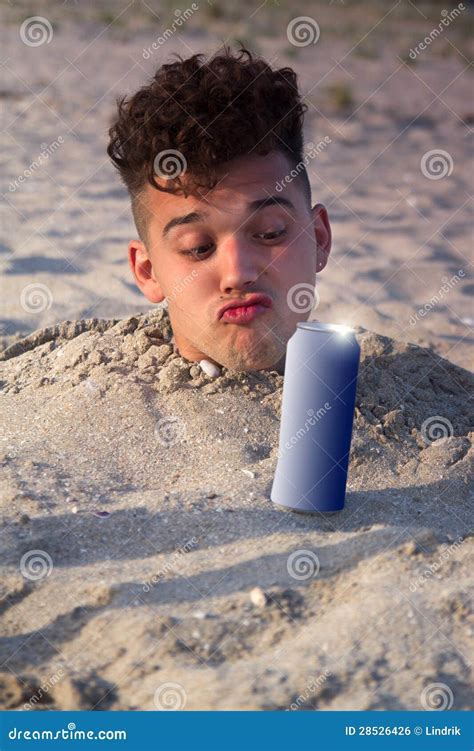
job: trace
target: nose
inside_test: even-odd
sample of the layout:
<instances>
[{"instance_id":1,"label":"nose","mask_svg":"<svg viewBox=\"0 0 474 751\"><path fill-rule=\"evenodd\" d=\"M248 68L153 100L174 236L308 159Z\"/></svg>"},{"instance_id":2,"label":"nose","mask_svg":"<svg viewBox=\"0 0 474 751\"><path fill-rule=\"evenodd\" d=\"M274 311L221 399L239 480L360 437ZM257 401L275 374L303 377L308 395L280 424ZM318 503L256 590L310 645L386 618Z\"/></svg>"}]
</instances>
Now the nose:
<instances>
[{"instance_id":1,"label":"nose","mask_svg":"<svg viewBox=\"0 0 474 751\"><path fill-rule=\"evenodd\" d=\"M245 240L233 236L228 238L222 248L221 259L220 288L221 292L227 295L234 290L240 290L249 285L253 285L258 278L260 273L258 265L258 259L256 254Z\"/></svg>"}]
</instances>

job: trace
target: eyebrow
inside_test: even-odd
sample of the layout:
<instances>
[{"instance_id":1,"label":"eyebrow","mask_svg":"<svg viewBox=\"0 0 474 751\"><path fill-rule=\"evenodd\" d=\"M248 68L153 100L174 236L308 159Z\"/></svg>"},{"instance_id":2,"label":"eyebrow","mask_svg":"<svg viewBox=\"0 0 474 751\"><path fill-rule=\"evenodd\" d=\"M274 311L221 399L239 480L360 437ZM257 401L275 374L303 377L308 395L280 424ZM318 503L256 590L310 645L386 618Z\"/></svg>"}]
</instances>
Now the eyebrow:
<instances>
[{"instance_id":1,"label":"eyebrow","mask_svg":"<svg viewBox=\"0 0 474 751\"><path fill-rule=\"evenodd\" d=\"M281 206L292 211L296 211L294 204L289 200L282 196L272 195L265 198L255 200L247 204L248 213L254 213L268 206ZM171 219L165 226L162 233L163 238L167 236L172 229L176 227L202 221L208 217L208 212L203 212L194 211L187 214Z\"/></svg>"}]
</instances>

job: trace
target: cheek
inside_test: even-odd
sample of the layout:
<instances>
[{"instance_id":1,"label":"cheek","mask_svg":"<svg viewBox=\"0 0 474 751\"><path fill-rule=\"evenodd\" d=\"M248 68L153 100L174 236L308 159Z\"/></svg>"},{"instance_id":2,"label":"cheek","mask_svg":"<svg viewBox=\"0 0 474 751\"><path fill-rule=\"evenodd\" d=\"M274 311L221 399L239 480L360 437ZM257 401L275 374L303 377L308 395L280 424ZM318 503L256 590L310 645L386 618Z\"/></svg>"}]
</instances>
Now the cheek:
<instances>
[{"instance_id":1,"label":"cheek","mask_svg":"<svg viewBox=\"0 0 474 751\"><path fill-rule=\"evenodd\" d=\"M284 250L275 255L271 265L268 270L269 275L273 275L278 278L278 286L283 287L289 287L296 281L313 281L313 276L316 270L316 251L313 243L303 241L300 243L295 243L289 246Z\"/></svg>"},{"instance_id":2,"label":"cheek","mask_svg":"<svg viewBox=\"0 0 474 751\"><path fill-rule=\"evenodd\" d=\"M190 326L194 320L199 327L198 321L207 320L208 316L209 305L215 301L219 293L219 283L215 276L210 269L205 269L201 268L201 264L187 264L176 273L174 279L174 287L177 291L175 298L178 307L188 316Z\"/></svg>"},{"instance_id":3,"label":"cheek","mask_svg":"<svg viewBox=\"0 0 474 751\"><path fill-rule=\"evenodd\" d=\"M192 264L186 268L184 276L186 285L186 292L188 301L195 300L203 300L212 295L213 285L212 275L198 264ZM203 310L197 310L198 315Z\"/></svg>"}]
</instances>

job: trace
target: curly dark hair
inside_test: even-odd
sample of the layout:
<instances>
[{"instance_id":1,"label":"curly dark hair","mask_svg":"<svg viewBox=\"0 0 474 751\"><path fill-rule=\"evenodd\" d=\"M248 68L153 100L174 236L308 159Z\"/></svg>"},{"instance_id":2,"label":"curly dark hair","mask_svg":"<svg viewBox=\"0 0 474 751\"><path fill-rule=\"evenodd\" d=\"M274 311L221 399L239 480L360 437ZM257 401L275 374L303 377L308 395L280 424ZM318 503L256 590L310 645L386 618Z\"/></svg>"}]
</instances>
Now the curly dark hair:
<instances>
[{"instance_id":1,"label":"curly dark hair","mask_svg":"<svg viewBox=\"0 0 474 751\"><path fill-rule=\"evenodd\" d=\"M149 84L141 88L130 98L125 97L117 99L118 117L109 129L110 140L107 151L130 194L134 219L141 238L145 238L148 213L141 195L147 181L158 190L187 195L199 188L213 188L218 181L221 166L229 160L252 153L263 155L277 149L287 156L291 167L303 161L303 118L307 109L298 90L296 73L289 67L273 70L267 62L253 54L243 46L234 54L229 47L225 46L206 62L203 53L160 66ZM184 171L160 186L156 181L156 159L170 150L179 153L178 158L184 158ZM298 178L309 201L311 192L306 169L300 167Z\"/></svg>"}]
</instances>

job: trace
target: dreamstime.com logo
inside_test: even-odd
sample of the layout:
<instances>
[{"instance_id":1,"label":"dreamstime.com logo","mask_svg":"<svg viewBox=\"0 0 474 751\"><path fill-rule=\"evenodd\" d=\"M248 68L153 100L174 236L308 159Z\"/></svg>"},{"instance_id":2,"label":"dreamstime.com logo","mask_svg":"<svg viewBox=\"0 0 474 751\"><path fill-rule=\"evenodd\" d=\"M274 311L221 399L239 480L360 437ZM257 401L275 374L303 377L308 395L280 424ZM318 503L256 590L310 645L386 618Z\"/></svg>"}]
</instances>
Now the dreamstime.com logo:
<instances>
[{"instance_id":1,"label":"dreamstime.com logo","mask_svg":"<svg viewBox=\"0 0 474 751\"><path fill-rule=\"evenodd\" d=\"M332 407L329 402L326 401L323 406L316 411L313 409L308 409L307 412L308 417L305 421L304 425L298 429L295 435L291 436L289 440L285 442L284 446L279 448L277 455L279 459L282 457L285 452L291 450L303 436L307 434L311 427L315 425L319 420L323 418Z\"/></svg>"},{"instance_id":2,"label":"dreamstime.com logo","mask_svg":"<svg viewBox=\"0 0 474 751\"><path fill-rule=\"evenodd\" d=\"M176 17L173 21L170 27L169 27L147 48L143 48L142 57L145 59L149 59L155 50L159 49L177 31L193 14L199 7L194 1L189 8L182 12L182 11L178 9L174 11Z\"/></svg>"},{"instance_id":3,"label":"dreamstime.com logo","mask_svg":"<svg viewBox=\"0 0 474 751\"><path fill-rule=\"evenodd\" d=\"M287 297L287 305L292 312L301 313L308 313L317 308L320 301L319 294L315 285L302 282L294 285L288 290Z\"/></svg>"},{"instance_id":4,"label":"dreamstime.com logo","mask_svg":"<svg viewBox=\"0 0 474 751\"><path fill-rule=\"evenodd\" d=\"M421 426L421 435L424 442L427 446L433 442L442 438L448 438L454 436L454 429L452 423L446 418L440 415L436 415L425 419Z\"/></svg>"},{"instance_id":5,"label":"dreamstime.com logo","mask_svg":"<svg viewBox=\"0 0 474 751\"><path fill-rule=\"evenodd\" d=\"M447 560L451 557L452 553L456 550L463 544L464 540L461 536L457 540L448 547L447 545L443 546L442 551L437 560L427 566L423 573L410 583L409 588L412 593L416 592L420 588L432 577L434 576Z\"/></svg>"},{"instance_id":6,"label":"dreamstime.com logo","mask_svg":"<svg viewBox=\"0 0 474 751\"><path fill-rule=\"evenodd\" d=\"M179 282L175 285L171 291L170 295L166 296L164 302L168 303L176 298L198 275L198 271L193 269L191 273L187 275Z\"/></svg>"},{"instance_id":7,"label":"dreamstime.com logo","mask_svg":"<svg viewBox=\"0 0 474 751\"><path fill-rule=\"evenodd\" d=\"M159 583L161 581L171 572L175 569L181 557L187 554L196 546L198 542L197 538L194 535L189 541L179 548L176 549L171 557L160 570L157 574L155 574L143 584L142 590L147 593L151 591L152 587Z\"/></svg>"},{"instance_id":8,"label":"dreamstime.com logo","mask_svg":"<svg viewBox=\"0 0 474 751\"><path fill-rule=\"evenodd\" d=\"M41 143L41 152L30 164L14 181L10 182L8 189L12 193L16 191L20 186L26 180L49 159L50 156L65 142L63 136L58 136L58 138L49 144L45 143Z\"/></svg>"},{"instance_id":9,"label":"dreamstime.com logo","mask_svg":"<svg viewBox=\"0 0 474 751\"><path fill-rule=\"evenodd\" d=\"M60 669L45 682L41 684L27 702L23 705L23 709L26 711L33 709L36 705L42 701L43 697L49 693L50 689L56 685L63 677L65 673L63 668L58 668Z\"/></svg>"},{"instance_id":10,"label":"dreamstime.com logo","mask_svg":"<svg viewBox=\"0 0 474 751\"><path fill-rule=\"evenodd\" d=\"M440 149L434 149L425 153L422 158L420 164L422 174L427 178L431 180L438 180L451 175L454 168L454 163L451 155L447 151Z\"/></svg>"},{"instance_id":11,"label":"dreamstime.com logo","mask_svg":"<svg viewBox=\"0 0 474 751\"><path fill-rule=\"evenodd\" d=\"M328 668L316 678L311 678L304 690L287 709L286 711L294 711L299 709L303 705L305 705L308 700L321 686L325 684L327 680L332 674L330 670Z\"/></svg>"},{"instance_id":12,"label":"dreamstime.com logo","mask_svg":"<svg viewBox=\"0 0 474 751\"><path fill-rule=\"evenodd\" d=\"M434 711L444 711L452 708L454 701L454 696L452 690L446 683L437 682L428 685L424 688L421 697L421 704L425 710Z\"/></svg>"},{"instance_id":13,"label":"dreamstime.com logo","mask_svg":"<svg viewBox=\"0 0 474 751\"><path fill-rule=\"evenodd\" d=\"M437 27L432 30L429 35L424 38L415 48L410 49L409 56L411 60L415 60L419 54L423 51L438 37L442 34L445 28L449 26L451 22L457 18L465 9L465 5L461 2L457 7L450 11L445 9L441 11L441 19Z\"/></svg>"},{"instance_id":14,"label":"dreamstime.com logo","mask_svg":"<svg viewBox=\"0 0 474 751\"><path fill-rule=\"evenodd\" d=\"M53 569L53 562L51 556L45 551L37 549L32 549L23 554L20 563L20 572L24 578L33 581L37 581L41 579L49 577Z\"/></svg>"},{"instance_id":15,"label":"dreamstime.com logo","mask_svg":"<svg viewBox=\"0 0 474 751\"><path fill-rule=\"evenodd\" d=\"M154 171L157 176L169 180L175 179L178 177L185 174L187 167L187 161L183 154L179 150L171 149L167 149L159 152L154 159Z\"/></svg>"},{"instance_id":16,"label":"dreamstime.com logo","mask_svg":"<svg viewBox=\"0 0 474 751\"><path fill-rule=\"evenodd\" d=\"M41 313L51 308L53 301L53 297L51 291L46 285L39 283L32 283L23 288L20 295L20 304L24 311L30 314L36 314Z\"/></svg>"},{"instance_id":17,"label":"dreamstime.com logo","mask_svg":"<svg viewBox=\"0 0 474 751\"><path fill-rule=\"evenodd\" d=\"M287 560L287 571L291 578L301 581L317 577L320 569L320 562L318 557L313 551L305 549L300 549L290 554Z\"/></svg>"},{"instance_id":18,"label":"dreamstime.com logo","mask_svg":"<svg viewBox=\"0 0 474 751\"><path fill-rule=\"evenodd\" d=\"M44 44L49 44L53 37L53 29L51 24L48 19L40 16L34 16L26 19L22 24L20 30L20 37L22 42L28 46L33 47L38 47Z\"/></svg>"},{"instance_id":19,"label":"dreamstime.com logo","mask_svg":"<svg viewBox=\"0 0 474 751\"><path fill-rule=\"evenodd\" d=\"M289 42L293 45L299 47L304 47L318 42L320 35L320 29L318 24L313 18L306 16L301 16L290 21L287 27L287 37Z\"/></svg>"},{"instance_id":20,"label":"dreamstime.com logo","mask_svg":"<svg viewBox=\"0 0 474 751\"><path fill-rule=\"evenodd\" d=\"M20 729L15 727L8 731L8 737L10 740L41 741L66 740L80 741L81 740L111 740L115 741L128 739L126 730L79 730L74 722L69 722L67 728L63 728L56 730L43 729L39 730ZM45 748L45 745L40 748Z\"/></svg>"},{"instance_id":21,"label":"dreamstime.com logo","mask_svg":"<svg viewBox=\"0 0 474 751\"><path fill-rule=\"evenodd\" d=\"M454 551L458 549L463 544L464 540L461 536L450 546L443 545L442 552L438 557L438 559L429 565L414 581L410 582L410 592L415 592L438 571L443 565L450 558Z\"/></svg>"},{"instance_id":22,"label":"dreamstime.com logo","mask_svg":"<svg viewBox=\"0 0 474 751\"><path fill-rule=\"evenodd\" d=\"M167 682L159 686L154 693L154 704L158 711L176 711L183 710L187 701L187 695L185 689L181 684L173 682Z\"/></svg>"},{"instance_id":23,"label":"dreamstime.com logo","mask_svg":"<svg viewBox=\"0 0 474 751\"><path fill-rule=\"evenodd\" d=\"M161 445L167 448L183 441L187 432L185 423L179 416L169 416L159 419L155 426L154 433L155 437Z\"/></svg>"},{"instance_id":24,"label":"dreamstime.com logo","mask_svg":"<svg viewBox=\"0 0 474 751\"><path fill-rule=\"evenodd\" d=\"M280 181L275 184L275 188L277 192L282 192L286 185L290 184L302 171L308 164L310 160L316 158L327 146L333 142L329 136L326 136L317 143L319 144L309 143L308 146L308 150L301 161Z\"/></svg>"},{"instance_id":25,"label":"dreamstime.com logo","mask_svg":"<svg viewBox=\"0 0 474 751\"><path fill-rule=\"evenodd\" d=\"M465 273L462 269L448 279L448 277L442 277L442 281L443 283L436 294L432 296L428 302L414 314L411 315L409 321L410 326L413 327L419 320L419 319L424 317L440 302L444 299L445 295L458 284L460 280L465 277Z\"/></svg>"}]
</instances>

